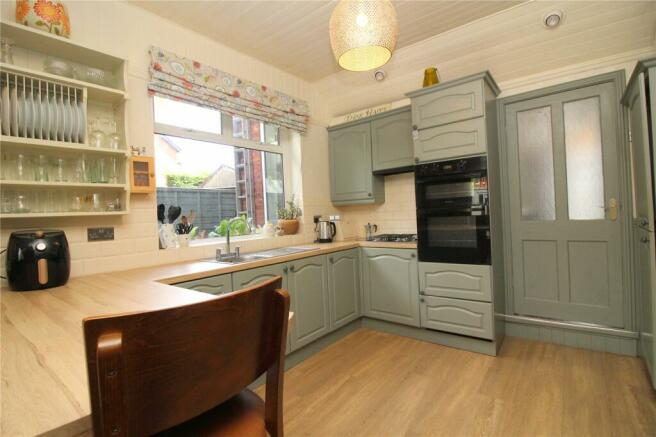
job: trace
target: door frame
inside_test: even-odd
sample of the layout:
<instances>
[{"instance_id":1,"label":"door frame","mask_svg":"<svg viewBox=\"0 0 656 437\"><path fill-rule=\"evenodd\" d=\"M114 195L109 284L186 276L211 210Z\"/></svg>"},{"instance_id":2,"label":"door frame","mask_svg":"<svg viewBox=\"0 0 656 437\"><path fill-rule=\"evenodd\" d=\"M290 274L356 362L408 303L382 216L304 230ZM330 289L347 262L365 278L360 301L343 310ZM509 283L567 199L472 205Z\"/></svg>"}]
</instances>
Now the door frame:
<instances>
[{"instance_id":1,"label":"door frame","mask_svg":"<svg viewBox=\"0 0 656 437\"><path fill-rule=\"evenodd\" d=\"M617 117L618 172L619 184L618 199L620 206L619 215L622 221L622 236L623 264L622 285L625 292L623 297L624 309L625 330L634 331L636 322L634 303L633 269L632 256L633 251L632 222L633 200L631 190L631 182L630 151L627 124L627 113L620 101L626 88L626 78L624 69L612 72L593 76L547 87L503 98L497 100L497 108L498 136L500 155L500 169L502 209L510 212L510 199L507 144L506 137L506 107L511 104L595 85L610 83L614 85L617 97L618 112ZM510 231L503 232L506 284L506 315L515 317L514 306L514 282L512 256L512 237ZM508 213L502 215L503 229L511 230L511 221Z\"/></svg>"}]
</instances>

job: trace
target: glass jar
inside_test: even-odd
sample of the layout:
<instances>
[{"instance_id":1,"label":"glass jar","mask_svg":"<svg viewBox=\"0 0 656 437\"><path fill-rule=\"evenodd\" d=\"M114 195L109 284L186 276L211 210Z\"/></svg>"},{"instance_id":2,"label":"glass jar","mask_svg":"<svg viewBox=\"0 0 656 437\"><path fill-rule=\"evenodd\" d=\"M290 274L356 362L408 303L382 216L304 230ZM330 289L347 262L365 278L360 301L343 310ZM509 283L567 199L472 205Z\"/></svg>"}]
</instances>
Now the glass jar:
<instances>
[{"instance_id":1,"label":"glass jar","mask_svg":"<svg viewBox=\"0 0 656 437\"><path fill-rule=\"evenodd\" d=\"M13 41L8 38L2 38L0 41L0 62L10 64L14 64L13 55Z\"/></svg>"}]
</instances>

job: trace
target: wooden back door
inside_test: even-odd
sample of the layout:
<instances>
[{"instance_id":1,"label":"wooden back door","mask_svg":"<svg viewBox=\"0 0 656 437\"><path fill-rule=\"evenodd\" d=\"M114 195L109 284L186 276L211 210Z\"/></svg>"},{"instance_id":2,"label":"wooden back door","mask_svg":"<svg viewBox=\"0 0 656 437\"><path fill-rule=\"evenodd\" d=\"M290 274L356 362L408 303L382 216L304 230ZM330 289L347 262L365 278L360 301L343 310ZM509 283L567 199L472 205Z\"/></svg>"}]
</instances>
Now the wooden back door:
<instances>
[{"instance_id":1,"label":"wooden back door","mask_svg":"<svg viewBox=\"0 0 656 437\"><path fill-rule=\"evenodd\" d=\"M629 255L624 253L623 214L619 212L623 203L620 174L618 123L619 97L614 81L601 82L595 84L537 95L533 94L525 99L514 97L512 103L504 104L505 136L510 212L514 306L514 314L570 321L584 322L624 328L623 256Z\"/></svg>"}]
</instances>

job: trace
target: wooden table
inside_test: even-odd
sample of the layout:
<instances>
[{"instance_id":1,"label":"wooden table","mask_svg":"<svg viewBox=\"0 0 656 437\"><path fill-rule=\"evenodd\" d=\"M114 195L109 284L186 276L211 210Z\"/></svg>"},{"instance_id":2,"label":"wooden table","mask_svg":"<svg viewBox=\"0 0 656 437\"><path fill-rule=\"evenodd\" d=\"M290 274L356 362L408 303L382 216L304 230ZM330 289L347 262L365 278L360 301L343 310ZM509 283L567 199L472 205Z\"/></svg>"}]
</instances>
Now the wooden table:
<instances>
[{"instance_id":1,"label":"wooden table","mask_svg":"<svg viewBox=\"0 0 656 437\"><path fill-rule=\"evenodd\" d=\"M0 435L13 436L25 436L49 432L61 435L81 434L91 429L90 409L82 325L84 317L122 312L145 311L193 303L215 298L211 295L167 285L190 280L268 265L362 246L408 248L417 247L412 243L376 243L352 241L315 245L316 250L280 257L235 265L218 264L205 262L193 262L73 278L64 286L41 291L15 292L4 289L0 292L2 318L0 331L2 392L0 420Z\"/></svg>"}]
</instances>

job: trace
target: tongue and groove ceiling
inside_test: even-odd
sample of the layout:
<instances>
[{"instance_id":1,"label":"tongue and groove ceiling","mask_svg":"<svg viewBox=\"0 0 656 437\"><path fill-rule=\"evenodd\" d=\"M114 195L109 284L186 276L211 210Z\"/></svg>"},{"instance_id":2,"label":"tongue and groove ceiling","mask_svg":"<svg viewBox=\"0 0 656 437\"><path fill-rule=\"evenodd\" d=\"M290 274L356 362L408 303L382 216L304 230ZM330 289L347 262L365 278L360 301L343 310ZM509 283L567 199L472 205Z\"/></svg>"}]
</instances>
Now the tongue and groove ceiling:
<instances>
[{"instance_id":1,"label":"tongue and groove ceiling","mask_svg":"<svg viewBox=\"0 0 656 437\"><path fill-rule=\"evenodd\" d=\"M331 1L181 1L135 0L130 2L163 17L177 23L269 64L309 81L313 81L340 71L334 59L330 46L328 28L329 18L337 2ZM394 1L399 23L398 49L498 12L522 2L514 1Z\"/></svg>"}]
</instances>

